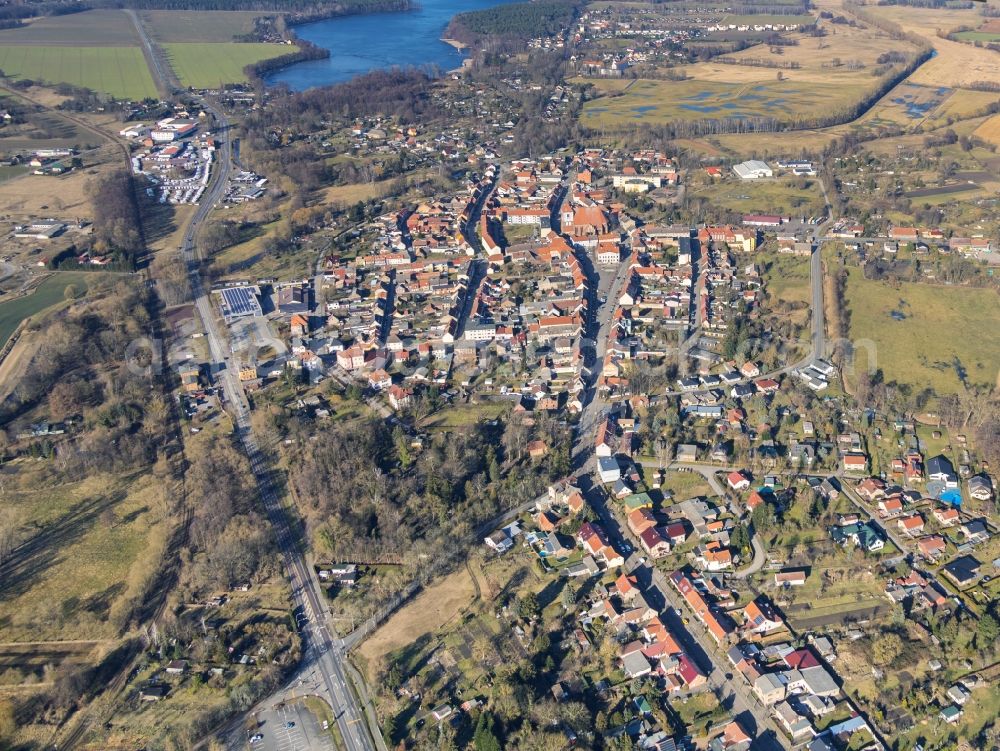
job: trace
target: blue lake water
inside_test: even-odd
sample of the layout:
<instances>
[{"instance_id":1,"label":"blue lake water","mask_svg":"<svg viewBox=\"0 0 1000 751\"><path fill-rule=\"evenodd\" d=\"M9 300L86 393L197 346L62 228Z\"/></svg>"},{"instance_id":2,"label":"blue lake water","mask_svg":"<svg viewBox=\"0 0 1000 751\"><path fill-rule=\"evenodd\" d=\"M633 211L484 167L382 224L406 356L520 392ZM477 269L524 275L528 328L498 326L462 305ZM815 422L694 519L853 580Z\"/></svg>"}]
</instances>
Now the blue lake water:
<instances>
[{"instance_id":1,"label":"blue lake water","mask_svg":"<svg viewBox=\"0 0 1000 751\"><path fill-rule=\"evenodd\" d=\"M504 0L418 0L419 8L412 11L370 14L334 18L298 26L295 30L300 37L331 51L331 58L299 63L273 73L265 78L268 84L285 83L295 91L342 82L371 70L398 67L438 66L443 72L461 66L464 55L440 39L451 18L459 12L483 9L501 4Z\"/></svg>"}]
</instances>

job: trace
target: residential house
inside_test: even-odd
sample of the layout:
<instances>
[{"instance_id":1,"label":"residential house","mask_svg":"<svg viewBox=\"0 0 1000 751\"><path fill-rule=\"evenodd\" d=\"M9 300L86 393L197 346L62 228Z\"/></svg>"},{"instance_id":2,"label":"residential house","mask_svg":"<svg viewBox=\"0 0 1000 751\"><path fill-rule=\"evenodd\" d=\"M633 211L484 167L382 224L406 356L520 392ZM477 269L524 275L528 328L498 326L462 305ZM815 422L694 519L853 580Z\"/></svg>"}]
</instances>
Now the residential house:
<instances>
[{"instance_id":1,"label":"residential house","mask_svg":"<svg viewBox=\"0 0 1000 751\"><path fill-rule=\"evenodd\" d=\"M969 480L969 496L977 500L984 501L992 500L993 495L993 486L991 478L986 475L974 475Z\"/></svg>"},{"instance_id":2,"label":"residential house","mask_svg":"<svg viewBox=\"0 0 1000 751\"><path fill-rule=\"evenodd\" d=\"M743 727L738 721L732 721L723 730L722 734L713 738L709 743L709 751L749 751L753 738Z\"/></svg>"},{"instance_id":3,"label":"residential house","mask_svg":"<svg viewBox=\"0 0 1000 751\"><path fill-rule=\"evenodd\" d=\"M484 539L484 543L491 549L500 554L505 552L513 547L513 541L503 529L495 531Z\"/></svg>"},{"instance_id":4,"label":"residential house","mask_svg":"<svg viewBox=\"0 0 1000 751\"><path fill-rule=\"evenodd\" d=\"M602 483L609 484L620 480L621 476L621 471L616 457L600 457L598 460L598 472Z\"/></svg>"},{"instance_id":5,"label":"residential house","mask_svg":"<svg viewBox=\"0 0 1000 751\"><path fill-rule=\"evenodd\" d=\"M548 448L544 441L540 440L535 440L527 443L527 448L530 458L535 459L543 458L548 452Z\"/></svg>"},{"instance_id":6,"label":"residential house","mask_svg":"<svg viewBox=\"0 0 1000 751\"><path fill-rule=\"evenodd\" d=\"M921 555L926 559L934 562L946 552L946 543L944 538L940 535L929 535L918 540L918 549Z\"/></svg>"},{"instance_id":7,"label":"residential house","mask_svg":"<svg viewBox=\"0 0 1000 751\"><path fill-rule=\"evenodd\" d=\"M962 709L955 705L948 705L941 710L939 717L946 722L950 724L957 723L964 713Z\"/></svg>"},{"instance_id":8,"label":"residential house","mask_svg":"<svg viewBox=\"0 0 1000 751\"><path fill-rule=\"evenodd\" d=\"M979 560L970 555L965 555L951 561L943 566L941 570L948 577L959 587L962 588L969 586L979 579L981 564Z\"/></svg>"},{"instance_id":9,"label":"residential house","mask_svg":"<svg viewBox=\"0 0 1000 751\"><path fill-rule=\"evenodd\" d=\"M975 519L964 523L960 526L960 530L964 536L966 541L973 545L979 545L988 541L990 537L990 533L984 519Z\"/></svg>"},{"instance_id":10,"label":"residential house","mask_svg":"<svg viewBox=\"0 0 1000 751\"><path fill-rule=\"evenodd\" d=\"M407 408L412 403L413 393L410 389L401 386L397 384L393 384L387 390L389 402L393 409L397 411Z\"/></svg>"},{"instance_id":11,"label":"residential house","mask_svg":"<svg viewBox=\"0 0 1000 751\"><path fill-rule=\"evenodd\" d=\"M634 535L638 536L648 529L656 527L656 519L652 512L647 508L638 508L627 515L627 524L630 530Z\"/></svg>"},{"instance_id":12,"label":"residential house","mask_svg":"<svg viewBox=\"0 0 1000 751\"><path fill-rule=\"evenodd\" d=\"M337 364L343 369L349 372L362 368L364 366L366 358L364 350L358 345L352 345L352 346L337 353Z\"/></svg>"},{"instance_id":13,"label":"residential house","mask_svg":"<svg viewBox=\"0 0 1000 751\"><path fill-rule=\"evenodd\" d=\"M151 684L144 685L139 691L139 700L147 702L163 700L169 694L169 686L165 684Z\"/></svg>"},{"instance_id":14,"label":"residential house","mask_svg":"<svg viewBox=\"0 0 1000 751\"><path fill-rule=\"evenodd\" d=\"M794 744L799 744L813 737L814 731L811 722L792 707L787 700L783 700L774 706L773 714L779 724L790 736Z\"/></svg>"},{"instance_id":15,"label":"residential house","mask_svg":"<svg viewBox=\"0 0 1000 751\"><path fill-rule=\"evenodd\" d=\"M784 628L784 623L780 616L776 614L771 603L761 597L749 602L742 612L744 622L742 627L744 631L760 636L764 636Z\"/></svg>"},{"instance_id":16,"label":"residential house","mask_svg":"<svg viewBox=\"0 0 1000 751\"><path fill-rule=\"evenodd\" d=\"M904 533L911 537L920 534L924 528L924 518L919 514L912 514L912 515L900 518L896 521L900 532Z\"/></svg>"},{"instance_id":17,"label":"residential house","mask_svg":"<svg viewBox=\"0 0 1000 751\"><path fill-rule=\"evenodd\" d=\"M392 384L392 379L384 369L380 368L375 370L369 375L368 380L369 386L377 391L382 391L388 389Z\"/></svg>"},{"instance_id":18,"label":"residential house","mask_svg":"<svg viewBox=\"0 0 1000 751\"><path fill-rule=\"evenodd\" d=\"M972 694L965 687L960 684L954 684L946 692L946 697L956 705L960 706L964 706Z\"/></svg>"},{"instance_id":19,"label":"residential house","mask_svg":"<svg viewBox=\"0 0 1000 751\"><path fill-rule=\"evenodd\" d=\"M670 542L664 539L656 528L648 528L639 534L640 543L645 551L654 559L662 557L668 554L671 550L671 546Z\"/></svg>"},{"instance_id":20,"label":"residential house","mask_svg":"<svg viewBox=\"0 0 1000 751\"><path fill-rule=\"evenodd\" d=\"M928 479L944 483L946 488L958 488L958 477L950 460L941 454L928 459L926 466Z\"/></svg>"},{"instance_id":21,"label":"residential house","mask_svg":"<svg viewBox=\"0 0 1000 751\"><path fill-rule=\"evenodd\" d=\"M595 440L595 452L598 457L612 457L617 451L617 444L615 424L612 418L607 418L601 425L598 430Z\"/></svg>"},{"instance_id":22,"label":"residential house","mask_svg":"<svg viewBox=\"0 0 1000 751\"><path fill-rule=\"evenodd\" d=\"M885 495L886 484L883 480L874 477L870 477L863 480L857 485L856 492L863 499L869 502L874 502Z\"/></svg>"},{"instance_id":23,"label":"residential house","mask_svg":"<svg viewBox=\"0 0 1000 751\"><path fill-rule=\"evenodd\" d=\"M686 528L683 522L673 522L665 527L661 535L673 545L678 545L683 544L687 537L687 533Z\"/></svg>"},{"instance_id":24,"label":"residential house","mask_svg":"<svg viewBox=\"0 0 1000 751\"><path fill-rule=\"evenodd\" d=\"M804 585L806 581L806 573L800 570L798 571L779 571L774 574L774 586L785 588Z\"/></svg>"},{"instance_id":25,"label":"residential house","mask_svg":"<svg viewBox=\"0 0 1000 751\"><path fill-rule=\"evenodd\" d=\"M721 571L732 567L733 563L732 554L728 547L717 540L713 540L703 545L697 547L694 551L695 559L700 567L708 571Z\"/></svg>"},{"instance_id":26,"label":"residential house","mask_svg":"<svg viewBox=\"0 0 1000 751\"><path fill-rule=\"evenodd\" d=\"M867 552L876 552L884 548L885 542L874 527L867 522L855 522L834 526L831 530L831 536L837 544L845 545L849 542Z\"/></svg>"},{"instance_id":27,"label":"residential house","mask_svg":"<svg viewBox=\"0 0 1000 751\"><path fill-rule=\"evenodd\" d=\"M732 471L727 477L727 484L735 491L740 492L750 487L750 480L744 471Z\"/></svg>"},{"instance_id":28,"label":"residential house","mask_svg":"<svg viewBox=\"0 0 1000 751\"><path fill-rule=\"evenodd\" d=\"M934 509L933 516L940 526L945 527L949 527L954 525L960 521L960 513L955 507L940 507Z\"/></svg>"},{"instance_id":29,"label":"residential house","mask_svg":"<svg viewBox=\"0 0 1000 751\"><path fill-rule=\"evenodd\" d=\"M166 673L174 675L182 675L187 671L188 663L186 660L176 659L168 663L165 669Z\"/></svg>"},{"instance_id":30,"label":"residential house","mask_svg":"<svg viewBox=\"0 0 1000 751\"><path fill-rule=\"evenodd\" d=\"M783 700L786 695L786 683L782 680L783 676L776 673L764 673L753 682L752 689L763 704L767 705L771 705Z\"/></svg>"},{"instance_id":31,"label":"residential house","mask_svg":"<svg viewBox=\"0 0 1000 751\"><path fill-rule=\"evenodd\" d=\"M878 501L878 512L880 517L885 518L896 516L903 511L903 504L902 497L898 495L883 498Z\"/></svg>"},{"instance_id":32,"label":"residential house","mask_svg":"<svg viewBox=\"0 0 1000 751\"><path fill-rule=\"evenodd\" d=\"M692 463L697 462L697 446L693 444L678 444L675 458L677 462Z\"/></svg>"},{"instance_id":33,"label":"residential house","mask_svg":"<svg viewBox=\"0 0 1000 751\"><path fill-rule=\"evenodd\" d=\"M862 452L857 452L851 451L842 455L842 468L844 472L859 474L867 471L868 465L868 458L866 454Z\"/></svg>"}]
</instances>

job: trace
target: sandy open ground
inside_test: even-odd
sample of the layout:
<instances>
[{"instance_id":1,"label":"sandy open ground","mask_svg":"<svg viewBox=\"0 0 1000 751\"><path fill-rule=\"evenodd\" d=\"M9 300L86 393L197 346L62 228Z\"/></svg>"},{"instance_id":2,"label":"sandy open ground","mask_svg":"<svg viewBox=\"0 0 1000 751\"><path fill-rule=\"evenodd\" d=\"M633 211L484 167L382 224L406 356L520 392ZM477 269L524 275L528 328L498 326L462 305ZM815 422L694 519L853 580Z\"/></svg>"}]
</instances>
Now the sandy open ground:
<instances>
[{"instance_id":1,"label":"sandy open ground","mask_svg":"<svg viewBox=\"0 0 1000 751\"><path fill-rule=\"evenodd\" d=\"M475 586L467 569L463 567L423 591L414 599L395 614L381 627L363 643L359 650L360 654L368 662L369 670L377 663L379 658L403 647L426 634L432 633L445 624L474 600Z\"/></svg>"}]
</instances>

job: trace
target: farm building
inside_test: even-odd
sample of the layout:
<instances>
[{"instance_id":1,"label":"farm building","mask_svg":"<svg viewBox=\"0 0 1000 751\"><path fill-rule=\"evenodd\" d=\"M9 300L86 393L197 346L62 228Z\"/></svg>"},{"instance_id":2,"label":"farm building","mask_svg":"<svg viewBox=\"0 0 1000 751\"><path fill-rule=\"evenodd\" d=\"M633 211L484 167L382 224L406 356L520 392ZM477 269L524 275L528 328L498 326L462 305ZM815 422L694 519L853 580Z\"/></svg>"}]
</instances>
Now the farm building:
<instances>
[{"instance_id":1,"label":"farm building","mask_svg":"<svg viewBox=\"0 0 1000 751\"><path fill-rule=\"evenodd\" d=\"M773 171L765 162L758 160L749 160L733 166L733 169L737 176L744 180L751 179L769 178L773 176Z\"/></svg>"},{"instance_id":2,"label":"farm building","mask_svg":"<svg viewBox=\"0 0 1000 751\"><path fill-rule=\"evenodd\" d=\"M62 233L67 228L64 223L54 220L38 220L29 225L16 226L14 234L15 238L46 239L50 239Z\"/></svg>"}]
</instances>

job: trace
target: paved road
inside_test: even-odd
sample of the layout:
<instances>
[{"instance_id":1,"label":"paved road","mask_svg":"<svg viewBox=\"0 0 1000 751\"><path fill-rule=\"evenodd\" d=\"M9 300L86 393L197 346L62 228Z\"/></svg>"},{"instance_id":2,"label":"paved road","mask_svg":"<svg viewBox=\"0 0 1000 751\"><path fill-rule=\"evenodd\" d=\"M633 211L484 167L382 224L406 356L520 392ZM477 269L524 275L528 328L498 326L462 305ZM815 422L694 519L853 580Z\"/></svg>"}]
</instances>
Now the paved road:
<instances>
[{"instance_id":1,"label":"paved road","mask_svg":"<svg viewBox=\"0 0 1000 751\"><path fill-rule=\"evenodd\" d=\"M216 162L211 187L206 191L183 236L181 251L187 265L194 302L204 325L214 371L234 421L235 431L245 450L258 485L260 497L282 553L296 608L303 616L300 622L305 648L304 659L297 678L308 677L316 681L316 692L334 708L347 751L375 751L378 747L365 722L363 711L353 694L345 674L343 645L333 637L325 623L329 612L315 576L303 557L299 541L281 504L281 497L274 484L267 459L256 441L250 420L250 410L237 373L236 364L228 349L208 293L204 287L196 244L198 230L226 189L231 168L231 152L228 119L207 99L201 106L215 118L215 127L221 146L216 153Z\"/></svg>"},{"instance_id":2,"label":"paved road","mask_svg":"<svg viewBox=\"0 0 1000 751\"><path fill-rule=\"evenodd\" d=\"M169 66L159 53L159 49L154 45L135 10L125 9L125 13L129 16L140 38L143 49L144 55L149 65L155 84L162 96L169 98L175 90L179 86Z\"/></svg>"},{"instance_id":3,"label":"paved road","mask_svg":"<svg viewBox=\"0 0 1000 751\"><path fill-rule=\"evenodd\" d=\"M769 718L765 708L758 704L741 677L727 677L728 662L698 623L686 624L675 614L681 606L679 598L660 571L643 563L633 566L653 606L663 611L668 626L706 675L710 689L716 693L722 703L758 737L753 747L767 751L783 748L775 727ZM591 281L598 281L597 295L609 289L608 303L599 308L587 332L596 343L596 360L586 379L587 387L573 452L575 467L589 503L598 515L613 542L624 550L623 543L635 550L638 541L632 539L617 509L606 504L606 496L595 473L596 466L592 429L608 410L596 387L609 334L614 304L627 277L628 267L624 264L612 272L591 273ZM716 484L714 474L709 481Z\"/></svg>"},{"instance_id":4,"label":"paved road","mask_svg":"<svg viewBox=\"0 0 1000 751\"><path fill-rule=\"evenodd\" d=\"M826 353L825 323L824 319L825 313L823 297L823 281L821 247L817 247L813 252L810 261L810 269L812 317L812 329L811 334L812 348L811 361L825 357Z\"/></svg>"}]
</instances>

